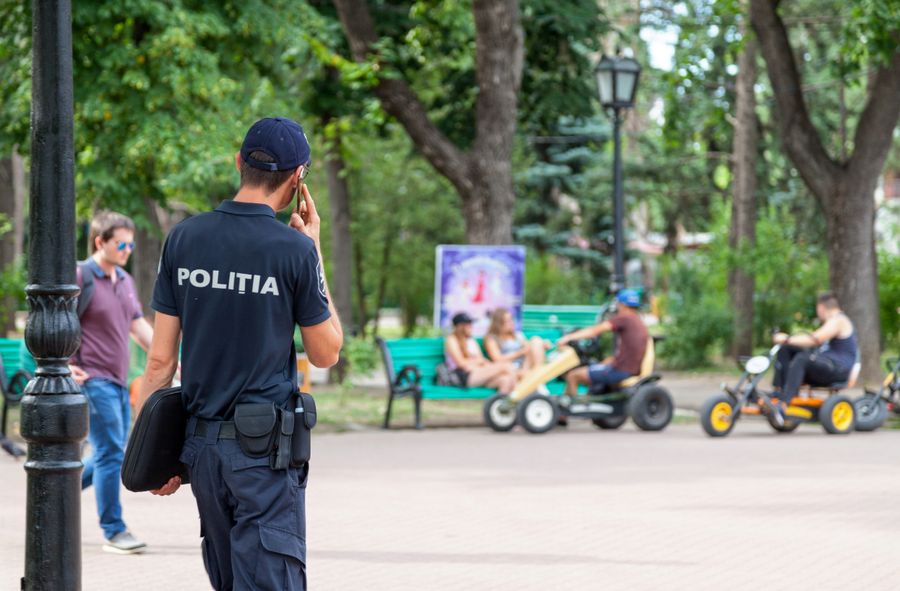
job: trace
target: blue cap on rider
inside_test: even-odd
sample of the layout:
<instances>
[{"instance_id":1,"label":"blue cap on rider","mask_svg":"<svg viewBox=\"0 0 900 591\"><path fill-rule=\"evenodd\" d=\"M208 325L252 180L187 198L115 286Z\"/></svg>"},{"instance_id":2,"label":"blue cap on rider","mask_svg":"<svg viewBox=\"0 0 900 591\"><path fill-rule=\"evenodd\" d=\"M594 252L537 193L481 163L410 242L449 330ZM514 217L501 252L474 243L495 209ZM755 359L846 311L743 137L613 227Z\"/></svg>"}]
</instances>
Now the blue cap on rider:
<instances>
[{"instance_id":1,"label":"blue cap on rider","mask_svg":"<svg viewBox=\"0 0 900 591\"><path fill-rule=\"evenodd\" d=\"M622 289L616 294L616 301L630 308L639 308L641 299L638 291L634 289Z\"/></svg>"}]
</instances>

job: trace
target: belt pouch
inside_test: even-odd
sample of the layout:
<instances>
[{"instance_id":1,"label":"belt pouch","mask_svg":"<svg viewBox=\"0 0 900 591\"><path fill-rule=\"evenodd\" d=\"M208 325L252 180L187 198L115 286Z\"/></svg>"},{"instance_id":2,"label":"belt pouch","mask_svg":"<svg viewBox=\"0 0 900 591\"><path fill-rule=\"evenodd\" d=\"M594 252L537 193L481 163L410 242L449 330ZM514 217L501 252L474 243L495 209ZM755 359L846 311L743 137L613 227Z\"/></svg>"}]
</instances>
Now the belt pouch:
<instances>
[{"instance_id":1,"label":"belt pouch","mask_svg":"<svg viewBox=\"0 0 900 591\"><path fill-rule=\"evenodd\" d=\"M234 421L238 442L243 452L248 456L256 458L267 456L272 453L275 441L277 413L275 403L246 403L235 406Z\"/></svg>"},{"instance_id":2,"label":"belt pouch","mask_svg":"<svg viewBox=\"0 0 900 591\"><path fill-rule=\"evenodd\" d=\"M291 467L301 467L308 462L311 456L311 431L317 422L316 407L314 399L309 393L298 393L294 413L294 432L292 442L292 448Z\"/></svg>"},{"instance_id":3,"label":"belt pouch","mask_svg":"<svg viewBox=\"0 0 900 591\"><path fill-rule=\"evenodd\" d=\"M274 470L283 470L291 466L292 442L295 420L294 413L289 409L279 411L279 427L277 437L276 453L271 456L271 468Z\"/></svg>"}]
</instances>

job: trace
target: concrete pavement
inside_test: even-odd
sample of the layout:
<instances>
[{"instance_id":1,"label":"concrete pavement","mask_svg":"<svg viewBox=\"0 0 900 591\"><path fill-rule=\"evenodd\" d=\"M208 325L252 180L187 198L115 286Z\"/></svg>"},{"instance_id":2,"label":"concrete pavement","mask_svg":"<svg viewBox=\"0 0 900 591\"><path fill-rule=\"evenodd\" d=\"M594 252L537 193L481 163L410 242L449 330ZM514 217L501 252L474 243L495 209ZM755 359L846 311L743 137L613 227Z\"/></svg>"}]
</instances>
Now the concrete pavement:
<instances>
[{"instance_id":1,"label":"concrete pavement","mask_svg":"<svg viewBox=\"0 0 900 591\"><path fill-rule=\"evenodd\" d=\"M725 440L709 440L695 424L674 424L662 433L639 433L630 424L618 432L600 432L583 421L538 437L518 431L499 435L484 429L435 429L423 431L371 431L317 436L308 500L309 577L312 590L692 589L890 590L900 588L900 502L900 430L826 437L819 426L805 425L792 435L774 435L764 422L747 419ZM125 516L134 532L151 545L143 556L114 556L103 552L91 492L83 496L84 590L208 589L199 552L199 529L192 495L186 489L170 498L125 494ZM23 561L25 476L21 464L0 455L0 589L17 589Z\"/></svg>"}]
</instances>

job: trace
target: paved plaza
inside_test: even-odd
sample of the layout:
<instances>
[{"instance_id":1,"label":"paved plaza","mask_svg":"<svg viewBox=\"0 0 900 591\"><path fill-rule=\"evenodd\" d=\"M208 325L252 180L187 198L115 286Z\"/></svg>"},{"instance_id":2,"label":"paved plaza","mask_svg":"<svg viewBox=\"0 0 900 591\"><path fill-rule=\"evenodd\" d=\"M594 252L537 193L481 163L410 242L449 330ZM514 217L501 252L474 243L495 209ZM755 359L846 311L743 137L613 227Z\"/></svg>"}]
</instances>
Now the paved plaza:
<instances>
[{"instance_id":1,"label":"paved plaza","mask_svg":"<svg viewBox=\"0 0 900 591\"><path fill-rule=\"evenodd\" d=\"M764 423L750 419L739 425L728 439L709 440L696 424L673 424L663 433L641 433L629 425L618 432L601 432L584 422L537 437L519 431L499 435L479 428L384 431L318 435L315 440L315 459L308 497L309 588L316 590L696 589L889 590L900 588L900 430L826 437L818 426L804 426L790 436L775 436ZM151 546L142 556L116 556L102 552L91 492L83 496L84 590L208 589L199 552L199 529L192 495L184 489L170 499L126 493L124 514L132 529ZM17 589L23 563L25 478L21 463L0 455L0 589Z\"/></svg>"}]
</instances>

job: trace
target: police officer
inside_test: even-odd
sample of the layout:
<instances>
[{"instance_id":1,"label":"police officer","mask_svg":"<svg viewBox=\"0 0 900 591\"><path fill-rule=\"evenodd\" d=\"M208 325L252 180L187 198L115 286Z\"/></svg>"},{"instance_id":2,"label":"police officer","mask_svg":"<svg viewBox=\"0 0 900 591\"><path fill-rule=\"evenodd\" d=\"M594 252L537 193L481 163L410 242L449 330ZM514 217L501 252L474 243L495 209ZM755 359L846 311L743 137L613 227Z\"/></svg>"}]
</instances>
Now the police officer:
<instances>
[{"instance_id":1,"label":"police officer","mask_svg":"<svg viewBox=\"0 0 900 591\"><path fill-rule=\"evenodd\" d=\"M155 331L142 384L141 402L152 392L169 384L176 369L181 335L183 401L191 416L181 461L188 466L201 521L202 555L211 583L216 590L305 590L305 491L308 467L272 470L269 457L246 456L235 437L234 415L237 404L271 402L282 408L287 405L297 387L293 326L300 325L304 348L313 366L329 367L337 361L344 336L326 284L319 241L320 219L304 179L310 166L310 147L301 126L288 118L266 118L255 123L248 132L235 161L242 180L234 200L222 203L216 210L187 219L171 230L164 247L151 306L156 310ZM299 196L288 227L275 219L275 212L290 206L295 194ZM175 476L153 494L173 494L182 482Z\"/></svg>"}]
</instances>

